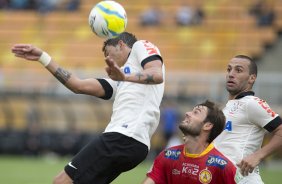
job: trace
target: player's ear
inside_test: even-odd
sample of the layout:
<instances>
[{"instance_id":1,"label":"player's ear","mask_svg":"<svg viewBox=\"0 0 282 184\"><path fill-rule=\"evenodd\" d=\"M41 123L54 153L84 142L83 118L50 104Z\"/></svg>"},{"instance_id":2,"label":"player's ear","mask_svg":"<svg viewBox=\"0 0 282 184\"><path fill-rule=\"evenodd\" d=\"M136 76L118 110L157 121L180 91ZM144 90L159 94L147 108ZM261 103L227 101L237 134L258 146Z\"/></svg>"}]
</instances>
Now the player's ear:
<instances>
[{"instance_id":1,"label":"player's ear","mask_svg":"<svg viewBox=\"0 0 282 184\"><path fill-rule=\"evenodd\" d=\"M124 44L125 43L121 40L120 41L119 39L118 44L121 48Z\"/></svg>"},{"instance_id":2,"label":"player's ear","mask_svg":"<svg viewBox=\"0 0 282 184\"><path fill-rule=\"evenodd\" d=\"M256 75L255 74L251 74L249 79L249 83L252 84L254 84L256 79Z\"/></svg>"},{"instance_id":3,"label":"player's ear","mask_svg":"<svg viewBox=\"0 0 282 184\"><path fill-rule=\"evenodd\" d=\"M212 129L213 128L213 124L211 122L207 121L207 123L206 121L203 127L204 130L208 131Z\"/></svg>"}]
</instances>

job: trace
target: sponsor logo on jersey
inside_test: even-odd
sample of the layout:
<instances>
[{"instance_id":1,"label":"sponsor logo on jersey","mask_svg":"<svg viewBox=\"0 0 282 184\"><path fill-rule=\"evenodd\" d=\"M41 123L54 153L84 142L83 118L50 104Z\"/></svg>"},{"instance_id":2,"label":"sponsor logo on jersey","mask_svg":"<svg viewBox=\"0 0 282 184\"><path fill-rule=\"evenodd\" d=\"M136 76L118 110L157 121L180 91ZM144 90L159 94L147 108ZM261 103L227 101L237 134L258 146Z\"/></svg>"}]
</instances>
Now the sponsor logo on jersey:
<instances>
[{"instance_id":1,"label":"sponsor logo on jersey","mask_svg":"<svg viewBox=\"0 0 282 184\"><path fill-rule=\"evenodd\" d=\"M209 166L213 166L218 167L222 169L224 169L224 168L227 164L228 162L226 160L219 156L214 155L210 155L206 162L206 165Z\"/></svg>"},{"instance_id":2,"label":"sponsor logo on jersey","mask_svg":"<svg viewBox=\"0 0 282 184\"><path fill-rule=\"evenodd\" d=\"M148 55L158 55L158 53L155 44L154 46L151 42L145 41L143 41L143 43L147 51Z\"/></svg>"},{"instance_id":3,"label":"sponsor logo on jersey","mask_svg":"<svg viewBox=\"0 0 282 184\"><path fill-rule=\"evenodd\" d=\"M199 179L202 184L206 184L210 183L212 179L212 175L210 171L206 168L207 169L203 169L205 170L200 171L199 175Z\"/></svg>"},{"instance_id":4,"label":"sponsor logo on jersey","mask_svg":"<svg viewBox=\"0 0 282 184\"><path fill-rule=\"evenodd\" d=\"M126 66L123 70L125 74L127 74L131 73L130 67L128 66Z\"/></svg>"},{"instance_id":5,"label":"sponsor logo on jersey","mask_svg":"<svg viewBox=\"0 0 282 184\"><path fill-rule=\"evenodd\" d=\"M173 169L172 171L172 175L180 175L181 171L180 171L177 169Z\"/></svg>"},{"instance_id":6,"label":"sponsor logo on jersey","mask_svg":"<svg viewBox=\"0 0 282 184\"><path fill-rule=\"evenodd\" d=\"M232 130L232 121L227 121L225 125L225 130L231 132Z\"/></svg>"},{"instance_id":7,"label":"sponsor logo on jersey","mask_svg":"<svg viewBox=\"0 0 282 184\"><path fill-rule=\"evenodd\" d=\"M76 169L78 168L76 167L71 163L73 162L69 162L68 165L73 168Z\"/></svg>"},{"instance_id":8,"label":"sponsor logo on jersey","mask_svg":"<svg viewBox=\"0 0 282 184\"><path fill-rule=\"evenodd\" d=\"M122 127L124 128L128 128L128 124L123 124Z\"/></svg>"},{"instance_id":9,"label":"sponsor logo on jersey","mask_svg":"<svg viewBox=\"0 0 282 184\"><path fill-rule=\"evenodd\" d=\"M176 160L178 160L181 153L181 150L178 149L176 150L167 149L169 150L165 150L165 158Z\"/></svg>"},{"instance_id":10,"label":"sponsor logo on jersey","mask_svg":"<svg viewBox=\"0 0 282 184\"><path fill-rule=\"evenodd\" d=\"M183 174L187 174L191 176L191 175L198 176L199 170L199 165L188 163L182 163L182 172Z\"/></svg>"},{"instance_id":11,"label":"sponsor logo on jersey","mask_svg":"<svg viewBox=\"0 0 282 184\"><path fill-rule=\"evenodd\" d=\"M259 98L255 98L256 101L258 101L258 103L263 109L267 111L267 113L271 115L273 117L275 117L276 113L272 110L266 102L267 101L262 100Z\"/></svg>"}]
</instances>

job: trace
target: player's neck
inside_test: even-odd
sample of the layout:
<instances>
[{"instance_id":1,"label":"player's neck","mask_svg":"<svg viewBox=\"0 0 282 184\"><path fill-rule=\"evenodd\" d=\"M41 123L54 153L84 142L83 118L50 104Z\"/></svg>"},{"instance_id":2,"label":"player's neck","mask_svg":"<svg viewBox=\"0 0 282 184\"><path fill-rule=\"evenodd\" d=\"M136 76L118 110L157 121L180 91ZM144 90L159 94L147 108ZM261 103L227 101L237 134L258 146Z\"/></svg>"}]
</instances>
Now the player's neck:
<instances>
[{"instance_id":1,"label":"player's neck","mask_svg":"<svg viewBox=\"0 0 282 184\"><path fill-rule=\"evenodd\" d=\"M247 88L241 91L236 94L233 94L229 92L229 100L237 99L235 98L240 95L242 93L247 92L252 90L252 88Z\"/></svg>"},{"instance_id":2,"label":"player's neck","mask_svg":"<svg viewBox=\"0 0 282 184\"><path fill-rule=\"evenodd\" d=\"M186 136L185 139L185 144L184 148L186 153L193 154L200 154L208 147L209 143L206 142L206 138L200 137L196 137Z\"/></svg>"}]
</instances>

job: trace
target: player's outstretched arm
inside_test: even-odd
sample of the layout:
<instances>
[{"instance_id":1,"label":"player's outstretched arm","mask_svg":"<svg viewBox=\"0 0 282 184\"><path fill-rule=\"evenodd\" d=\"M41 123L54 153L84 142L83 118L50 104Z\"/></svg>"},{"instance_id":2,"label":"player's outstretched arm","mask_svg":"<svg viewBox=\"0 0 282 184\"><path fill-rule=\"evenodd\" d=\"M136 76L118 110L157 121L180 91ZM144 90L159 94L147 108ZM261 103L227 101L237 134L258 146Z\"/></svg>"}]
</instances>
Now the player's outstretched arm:
<instances>
[{"instance_id":1,"label":"player's outstretched arm","mask_svg":"<svg viewBox=\"0 0 282 184\"><path fill-rule=\"evenodd\" d=\"M45 52L41 50L41 49L29 44L16 44L11 49L12 53L14 53L16 57L22 58L31 61L37 61L44 65L48 71L54 75L59 81L69 89L75 93L84 94L95 96L99 97L104 96L105 92L103 88L97 79L92 78L90 79L81 79L76 76L72 74L68 71L62 68Z\"/></svg>"},{"instance_id":2,"label":"player's outstretched arm","mask_svg":"<svg viewBox=\"0 0 282 184\"><path fill-rule=\"evenodd\" d=\"M124 74L120 69L120 68L114 60L108 56L105 59L105 60L108 66L106 67L106 71L111 79L118 81L123 81L134 82L144 84L159 84L163 82L162 63L160 60L156 60L149 62L145 64L143 72L137 73L128 74Z\"/></svg>"}]
</instances>

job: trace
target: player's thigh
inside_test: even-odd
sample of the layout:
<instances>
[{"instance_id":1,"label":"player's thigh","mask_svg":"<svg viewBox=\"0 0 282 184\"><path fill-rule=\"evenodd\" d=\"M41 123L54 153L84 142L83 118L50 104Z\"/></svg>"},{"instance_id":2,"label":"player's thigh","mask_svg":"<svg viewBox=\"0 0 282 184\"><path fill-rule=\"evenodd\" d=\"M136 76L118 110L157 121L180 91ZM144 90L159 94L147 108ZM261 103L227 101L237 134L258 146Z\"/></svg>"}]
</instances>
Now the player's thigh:
<instances>
[{"instance_id":1,"label":"player's thigh","mask_svg":"<svg viewBox=\"0 0 282 184\"><path fill-rule=\"evenodd\" d=\"M116 159L115 161L118 168L119 166L120 171L123 172L127 171L132 169L142 162L147 156L148 152L148 147L144 144L130 137L127 137L125 136L119 145L116 145L115 154Z\"/></svg>"},{"instance_id":2,"label":"player's thigh","mask_svg":"<svg viewBox=\"0 0 282 184\"><path fill-rule=\"evenodd\" d=\"M65 171L68 175L74 182L75 183L83 183L82 181L87 180L85 181L90 180L91 181L94 176L99 174L104 171L105 167L106 167L104 162L108 162L110 161L110 154L111 154L107 148L107 142L104 141L103 135L99 135L99 136L94 137L79 153L75 155L73 159L66 165L64 169ZM106 163L106 166L110 164Z\"/></svg>"},{"instance_id":3,"label":"player's thigh","mask_svg":"<svg viewBox=\"0 0 282 184\"><path fill-rule=\"evenodd\" d=\"M93 183L110 183L122 173L130 170L134 168L143 161L146 157L148 153L148 147L142 143L132 138L122 135L120 135L120 136L117 143L111 144L112 149L111 153L111 157L106 160L104 160L102 164L108 169L106 170L95 177L95 180L93 180Z\"/></svg>"},{"instance_id":4,"label":"player's thigh","mask_svg":"<svg viewBox=\"0 0 282 184\"><path fill-rule=\"evenodd\" d=\"M93 182L98 184L103 183L109 183L109 180L113 180L115 178L122 172L132 169L146 158L148 151L147 146L139 142L134 139L118 133L105 133L95 138L80 151L65 168L66 173L70 176L75 183L93 183Z\"/></svg>"}]
</instances>

